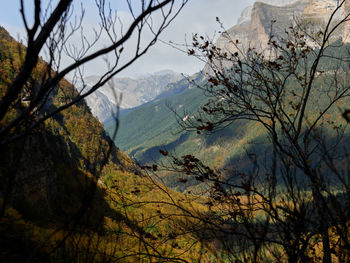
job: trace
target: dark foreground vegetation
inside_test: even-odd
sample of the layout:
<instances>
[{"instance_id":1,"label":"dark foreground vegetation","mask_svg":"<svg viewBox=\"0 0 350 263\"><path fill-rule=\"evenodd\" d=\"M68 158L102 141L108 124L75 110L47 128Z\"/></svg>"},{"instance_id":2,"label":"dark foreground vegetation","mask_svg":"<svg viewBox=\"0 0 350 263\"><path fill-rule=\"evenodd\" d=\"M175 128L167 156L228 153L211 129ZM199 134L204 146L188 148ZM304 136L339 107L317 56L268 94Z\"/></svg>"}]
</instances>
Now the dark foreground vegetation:
<instances>
[{"instance_id":1,"label":"dark foreground vegetation","mask_svg":"<svg viewBox=\"0 0 350 263\"><path fill-rule=\"evenodd\" d=\"M60 64L60 57L70 31L76 32L79 27L66 28L71 1L59 1L55 10L42 21L40 1L35 1L35 20L32 27L27 25L24 11L22 10L28 36L26 47L13 39L4 28L0 28L0 181L0 259L4 262L348 262L350 258L350 162L348 152L349 139L350 79L349 73L350 51L349 45L332 37L338 29L348 25L349 12L336 21L334 14L321 29L316 30L306 21L300 21L280 35L275 36L273 21L267 48L263 50L252 49L242 50L237 39L227 39L232 46L231 50L221 50L204 37L195 35L187 53L207 61L207 75L200 81L193 79L191 84L204 91L209 101L188 118L175 111L180 128L199 135L219 133L229 125L243 124L259 133L260 146L248 149L245 158L239 162L233 162L229 170L218 171L192 155L177 156L166 148L158 150L166 162L139 167L118 149L82 99L98 88L144 53L157 39L159 35L186 2L180 2L175 10L175 1L147 1L125 35L110 34L111 45L91 54L90 43L80 52L69 53L74 62L64 69ZM92 89L78 93L73 84L63 78L74 69L77 77L80 73L80 66L111 51L117 64L109 64L108 70ZM136 55L125 64L118 64L126 41L134 31L140 35L143 28L151 25L152 12L161 11L162 22L147 46L136 46ZM116 20L109 16L104 1L96 1L101 17L101 31L109 33ZM177 192L164 186L160 173L172 174L177 185L183 185L184 193ZM46 42L50 56L48 62L38 57ZM347 1L339 1L335 14L341 10L349 11Z\"/></svg>"}]
</instances>

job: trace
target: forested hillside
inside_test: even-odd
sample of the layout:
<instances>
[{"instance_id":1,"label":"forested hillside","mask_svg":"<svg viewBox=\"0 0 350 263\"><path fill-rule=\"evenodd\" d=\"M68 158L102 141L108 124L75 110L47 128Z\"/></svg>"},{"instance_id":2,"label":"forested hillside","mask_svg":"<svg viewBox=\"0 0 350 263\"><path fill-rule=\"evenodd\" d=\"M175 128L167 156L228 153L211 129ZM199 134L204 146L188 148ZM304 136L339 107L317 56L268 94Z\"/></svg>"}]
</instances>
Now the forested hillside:
<instances>
[{"instance_id":1,"label":"forested hillside","mask_svg":"<svg viewBox=\"0 0 350 263\"><path fill-rule=\"evenodd\" d=\"M166 150L179 157L189 154L194 155L208 165L216 168L229 175L233 169L244 168L247 164L247 153L266 154L269 150L269 143L266 139L266 132L261 124L243 121L232 123L228 120L218 132L207 132L198 130L194 127L186 127L186 123L193 123L202 118L203 109L209 109L208 106L221 99L219 94L210 92L209 86L213 84L209 81L215 70L219 70L221 65L228 65L233 62L218 53L215 69L210 69L210 60L203 70L200 80L186 79L173 84L173 89L177 88L182 91L174 96L169 96L141 106L134 111L123 116L120 121L120 127L116 143L128 154L142 164L148 164L166 160L159 150ZM276 44L288 40L288 26L293 22L293 15L297 17L300 29L304 28L308 32L315 32L324 26L323 16L314 13L314 9L319 8L326 14L330 13L335 2L329 3L328 9L324 9L326 4L319 0L316 7L308 1L303 0L284 6L274 6L263 3L255 3L247 18L241 19L245 21L225 31L213 45L227 54L243 55L249 44L251 49L257 52L270 52L268 39L270 33ZM312 116L316 114L315 108L327 105L327 100L324 96L326 85L332 85L332 72L344 67L343 62L330 58L340 56L347 60L349 45L342 43L344 25L340 24L331 35L331 43L324 52L324 57L321 58L318 66L321 73L317 75L314 83L316 87L312 94L312 107L307 108L307 115ZM184 190L184 186L172 176L167 176L166 182L169 186ZM205 54L213 56L215 50L209 51L205 49L197 48L198 56ZM333 107L331 111L334 116L334 124L336 120L341 121L341 115ZM307 56L306 64L311 65L315 59L315 54ZM310 39L305 39L313 48L317 52L320 48ZM289 90L293 89L294 81L287 80L286 84ZM343 100L336 103L340 107L346 107L349 103ZM115 125L107 125L107 132L111 133ZM194 51L199 44L198 36L193 50L189 48L189 52ZM333 134L333 127L327 126L329 134ZM290 94L287 99L292 101L294 95ZM340 73L346 80L347 74ZM202 42L204 47L209 43ZM210 119L214 124L216 119ZM273 31L269 33L270 26ZM339 11L344 12L343 7ZM274 19L274 25L270 24Z\"/></svg>"},{"instance_id":2,"label":"forested hillside","mask_svg":"<svg viewBox=\"0 0 350 263\"><path fill-rule=\"evenodd\" d=\"M190 43L172 46L205 63L202 72L166 85L154 99L108 122L111 126L105 131L84 100L91 94L97 103L112 99L104 97L100 102L98 91L147 52L186 4L187 0L124 1L132 23L124 25L121 13L114 13L113 6L103 0L95 0L99 21L90 42L84 32L84 5L78 18L71 0L49 2L46 10L42 1L33 1L34 24L28 23L28 10L21 0L19 13L24 24L26 46L17 42L4 28L0 28L0 262L53 263L69 262L104 263L128 262L219 263L297 263L304 262L331 263L350 262L350 66L350 45L350 0L269 0L255 3L252 8L244 11L238 25L226 30L219 19L215 18L222 30L216 42L207 35L193 34ZM88 88L79 90L64 77L72 76L73 83L84 83L84 67L92 63L95 70L99 58L107 64L102 76L92 78ZM81 36L81 45L71 46L77 36ZM104 46L95 45L100 40Z\"/></svg>"},{"instance_id":3,"label":"forested hillside","mask_svg":"<svg viewBox=\"0 0 350 263\"><path fill-rule=\"evenodd\" d=\"M81 101L44 122L24 137L9 144L1 157L0 181L1 213L0 225L1 239L0 259L5 262L22 262L28 258L34 262L76 262L77 258L89 262L109 262L113 260L133 263L136 257L156 257L166 254L173 262L177 262L177 256L182 250L171 245L178 235L174 231L170 239L166 228L178 222L161 219L176 211L169 198L169 205L162 204L157 200L167 200L170 193L177 199L183 197L154 183L148 178L142 175L141 170L131 161L129 157L116 148L104 131L103 126L91 113L85 102ZM0 33L0 44L1 94L5 94L7 86L16 74L21 62L21 57L25 52L25 47L17 42L1 26ZM77 91L68 81L62 80L56 93L51 94L45 105L37 114L44 115L46 111L58 105ZM1 123L1 128L19 112L24 109L30 97L20 98L7 115L5 121ZM40 68L47 66L45 62L40 60L33 74L30 85L37 85L36 79L40 77ZM153 250L148 246L152 243L158 244ZM178 242L186 242L181 237Z\"/></svg>"}]
</instances>

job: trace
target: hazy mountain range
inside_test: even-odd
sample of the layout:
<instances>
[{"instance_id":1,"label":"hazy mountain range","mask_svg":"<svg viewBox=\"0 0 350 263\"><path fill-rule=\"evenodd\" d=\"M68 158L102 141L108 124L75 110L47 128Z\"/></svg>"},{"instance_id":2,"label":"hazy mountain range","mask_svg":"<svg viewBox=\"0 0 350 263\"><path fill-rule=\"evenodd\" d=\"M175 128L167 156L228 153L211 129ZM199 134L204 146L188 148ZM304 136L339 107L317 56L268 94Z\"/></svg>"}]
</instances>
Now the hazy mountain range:
<instances>
[{"instance_id":1,"label":"hazy mountain range","mask_svg":"<svg viewBox=\"0 0 350 263\"><path fill-rule=\"evenodd\" d=\"M261 0L243 10L237 24L227 30L225 35L220 36L216 42L216 46L232 53L236 48L229 40L239 40L241 50L246 50L250 47L258 50L262 50L266 49L270 33L280 37L285 36L285 29L294 24L297 18L316 21L321 25L326 21L337 4L337 0ZM168 69L151 74L142 75L136 78L115 78L93 95L86 98L87 103L94 115L102 122L109 122L112 118L112 112L115 111L116 103L115 95L123 95L121 106L121 111L122 115L131 111L136 107L138 107L155 99L167 97L180 93L185 90L176 84L183 76ZM335 38L340 37L346 42L348 38L350 26L341 27L335 34ZM84 80L88 87L92 85L100 77L96 76L88 76ZM276 19L276 22L271 33L271 21ZM340 17L343 12L339 12ZM203 72L207 72L206 67Z\"/></svg>"},{"instance_id":2,"label":"hazy mountain range","mask_svg":"<svg viewBox=\"0 0 350 263\"><path fill-rule=\"evenodd\" d=\"M274 35L278 40L286 35L285 30L292 25L296 25L300 21L307 23L313 23L314 27L307 29L315 32L324 27L330 16L332 11L337 7L337 0L298 0L274 1L270 1L258 1L252 6L247 7L243 12L236 25L232 27L219 37L216 44L220 48L232 52L236 51L237 47L230 40L239 40L239 49L247 51L249 47L260 51L266 50L270 35ZM333 39L342 38L344 42L349 42L349 22L338 28L333 35ZM338 20L343 16L345 9L349 8L346 4L338 13L334 19ZM272 21L276 22L272 25Z\"/></svg>"},{"instance_id":3,"label":"hazy mountain range","mask_svg":"<svg viewBox=\"0 0 350 263\"><path fill-rule=\"evenodd\" d=\"M104 86L100 88L97 92L87 97L86 101L94 116L96 116L102 123L112 118L112 112L115 112L116 104L119 97L122 93L122 100L119 106L123 109L128 109L136 107L148 102L154 99L164 91L166 91L168 83L176 82L182 78L181 74L168 70L164 70L162 71L141 76L137 78L115 78ZM88 89L98 81L99 76L89 76L84 79L84 81ZM78 88L82 86L81 82L78 86Z\"/></svg>"},{"instance_id":4,"label":"hazy mountain range","mask_svg":"<svg viewBox=\"0 0 350 263\"><path fill-rule=\"evenodd\" d=\"M38 107L29 120L24 113L23 130L20 125L9 131L10 135L24 132L23 138L4 144L0 162L0 201L3 212L0 228L0 262L217 262L216 255L229 260L225 253L235 246L232 233L238 232L238 244L247 243L247 250L242 252L242 260L254 250L246 236L256 236L251 230L258 229L258 247L265 247L261 257L271 254L282 261L290 259L278 251L283 248L277 241L283 240L285 248L302 247L295 240L315 239L314 246L319 250L321 226L314 218L314 211L310 205L318 201L307 198L313 191L300 191L302 203L288 202L293 199L282 200L295 190L284 193L284 188L278 189L279 194L272 198L283 212L273 221L274 203L268 204L266 218L261 207L268 203L255 192L258 187L266 189L262 183L252 185L243 176L249 168L256 169L248 160L250 151L264 160L264 168L270 167L272 143L267 143L266 129L252 121L237 120L216 133L206 134L203 129L192 132L181 130L179 124L189 120L203 122L195 117L198 111L208 100L208 94L198 87L207 84L209 71L207 65L201 72L187 77L168 70L132 78L117 78L89 96L35 126L37 117L45 117L64 103L68 103L78 97L83 86L89 90L100 76L89 76L75 86L64 78L48 94L44 107ZM265 0L245 9L235 25L218 38L216 45L230 52L235 50L232 40L238 39L242 50L253 48L262 52L267 48L270 33L281 41L287 27L296 21L308 23L308 29L315 33L322 27L336 5L337 0ZM0 96L8 93L19 71L25 46L15 41L4 28L0 26ZM337 63L329 63L329 57L320 61L310 95L314 100L305 107L305 116L309 118L330 95L329 90L320 88L327 85L328 77L318 73L336 71ZM315 128L315 143L322 134L341 135L335 122L338 117L344 122L339 105L350 110L350 102L337 101L326 120L329 125L320 125L321 133ZM339 43L340 49L339 57L349 57L350 43L350 21L336 30L330 43ZM4 127L26 111L22 93L17 98L1 122L0 127ZM114 144L110 136L116 128L111 121L120 94L123 94L119 129ZM39 86L43 68L47 68L47 63L40 58L27 85ZM232 192L225 191L226 184L220 184L221 177L213 176L215 170L229 180L243 179L241 188L232 185ZM327 239L337 240L338 221L325 227ZM213 168L200 170L197 177L192 167L195 159L192 155ZM211 183L204 178L212 176L213 192L199 195L194 190L208 189ZM298 88L294 78L285 85L291 94ZM328 194L321 181L312 177L312 183ZM330 168L339 164L346 166L341 158L331 159ZM292 105L294 95L275 101ZM277 240L273 247L266 246L264 238ZM260 174L269 181L276 181L263 169ZM294 170L287 154L285 170ZM172 165L186 156L191 156L178 167ZM277 232L279 225L287 232L286 238ZM220 103L225 93L220 90L220 95L212 97ZM328 209L335 202L330 198L324 200ZM341 146L349 144L348 133L344 140L338 142ZM219 239L227 239L229 246L220 246ZM297 220L310 214L310 223ZM295 228L299 235L296 239L288 231ZM284 134L283 126L274 135ZM304 163L319 161L306 158ZM348 222L348 215L344 212L344 222ZM96 252L89 261L90 250ZM276 20L275 26L271 29L271 20ZM179 157L172 163L170 156ZM251 201L259 206L247 206ZM350 0L343 9L350 8ZM332 255L338 253L332 246ZM263 224L272 234L265 232ZM273 88L279 84L271 81ZM278 164L271 171L278 170ZM27 123L31 129L25 130ZM268 74L262 77L265 82ZM143 167L137 164L148 164Z\"/></svg>"},{"instance_id":5,"label":"hazy mountain range","mask_svg":"<svg viewBox=\"0 0 350 263\"><path fill-rule=\"evenodd\" d=\"M241 24L243 23L251 20L251 16L253 7L253 5L247 7L242 11L241 15L238 20L237 24ZM260 2L265 3L270 5L279 6L283 6L299 1L297 0L262 0L258 2Z\"/></svg>"},{"instance_id":6,"label":"hazy mountain range","mask_svg":"<svg viewBox=\"0 0 350 263\"><path fill-rule=\"evenodd\" d=\"M225 131L210 136L200 135L180 131L178 122L172 110L176 111L185 118L191 118L193 113L201 106L207 102L207 98L201 90L191 87L185 79L176 83L171 84L173 90L180 90L174 95L170 94L159 99L140 106L120 119L120 127L115 143L124 151L142 163L151 163L162 158L159 149L171 150L180 156L184 154L194 154L210 164L219 167L228 167L245 156L247 148L255 147L251 142L258 139L257 134L262 135L259 127L247 126L243 124L228 127ZM330 15L330 11L334 9L337 1L329 0L304 0L290 1L269 1L257 2L249 9L244 10L238 24L227 30L230 39L238 39L244 48L255 47L258 51L266 48L270 32L272 20L276 20L273 34L278 38L282 37L288 27L293 24L296 18L303 19L303 21L319 21L314 25L319 28ZM234 48L227 37L221 36L217 41L216 45L231 52ZM333 40L339 38L346 42L346 35L347 31L346 26L338 29ZM197 75L197 81L203 81L203 75ZM113 125L106 129L112 131Z\"/></svg>"},{"instance_id":7,"label":"hazy mountain range","mask_svg":"<svg viewBox=\"0 0 350 263\"><path fill-rule=\"evenodd\" d=\"M96 254L106 256L105 251L97 247L114 241L113 252L128 254L138 243L139 239L128 233L129 229L134 233L144 234L151 221L144 225L138 223L139 212L157 214L160 208L156 207L139 208L121 212L121 205L127 204L122 196L127 195L129 201L146 201L149 197L163 200L167 198L160 190L147 188L148 195L144 187L148 184L137 165L114 145L101 124L92 114L84 100L55 115L21 139L1 147L5 153L0 160L0 195L1 207L5 209L3 203L7 201L6 210L1 219L0 237L0 262L23 262L31 258L28 262L75 262L82 261L80 251L86 251L84 244L96 244ZM19 65L21 59L19 49L26 48L14 40L4 28L0 26L0 95L6 94L9 81L13 81L17 68L12 65ZM79 94L72 84L64 79L57 85L47 101L49 107L40 109L36 116L44 114L62 104L62 97L70 98ZM71 245L69 241L63 248L68 254L47 254L48 249L61 249L56 245L69 236L76 236L80 240ZM109 105L107 97L100 91L91 96L103 107ZM106 262L102 260L97 260L95 254L90 258L90 252L86 252L86 262ZM40 67L35 67L32 76L39 76ZM115 236L107 234L111 230L118 230ZM6 118L0 125L4 125L12 119ZM76 228L70 227L72 220L77 223ZM40 58L38 65L47 65ZM169 233L165 225L163 235ZM136 257L127 262L137 262ZM76 214L83 215L76 221ZM7 200L3 198L8 194L11 198ZM181 193L176 193L176 198L181 197ZM90 234L86 238L82 231ZM81 212L85 205L87 212ZM162 229L157 224L157 232ZM38 83L34 77L31 81ZM8 178L14 181L10 184ZM69 255L75 255L74 259Z\"/></svg>"}]
</instances>

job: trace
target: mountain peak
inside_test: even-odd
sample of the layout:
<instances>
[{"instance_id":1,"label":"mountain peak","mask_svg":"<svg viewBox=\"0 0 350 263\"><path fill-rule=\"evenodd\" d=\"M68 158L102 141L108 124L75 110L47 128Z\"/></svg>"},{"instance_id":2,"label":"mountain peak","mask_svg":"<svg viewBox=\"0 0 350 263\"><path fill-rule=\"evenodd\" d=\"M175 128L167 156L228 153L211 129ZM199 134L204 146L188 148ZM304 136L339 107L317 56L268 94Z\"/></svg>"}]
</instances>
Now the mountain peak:
<instances>
[{"instance_id":1,"label":"mountain peak","mask_svg":"<svg viewBox=\"0 0 350 263\"><path fill-rule=\"evenodd\" d=\"M168 69L163 69L165 70L161 70L153 73L150 75L159 75L159 76L171 74L180 74L172 70Z\"/></svg>"},{"instance_id":2,"label":"mountain peak","mask_svg":"<svg viewBox=\"0 0 350 263\"><path fill-rule=\"evenodd\" d=\"M259 1L255 1L253 6L249 6L243 10L237 24L226 31L230 39L239 40L239 48L245 52L249 48L254 48L258 51L265 51L271 31L271 21L274 20L276 21L273 28L273 35L278 38L282 38L285 33L285 28L295 24L295 18L299 18L305 21L314 21L316 24L312 30L318 30L324 27L332 13L340 2L337 0L263 0ZM343 42L350 43L350 22L348 21L341 27L339 27L333 35L332 42L341 37ZM230 52L234 52L238 48L227 40L227 35L222 35L217 40L216 45L223 50ZM345 10L350 10L350 1L345 1L344 6L338 10L334 16L334 21L339 21L344 18ZM311 46L316 43L310 43Z\"/></svg>"},{"instance_id":3,"label":"mountain peak","mask_svg":"<svg viewBox=\"0 0 350 263\"><path fill-rule=\"evenodd\" d=\"M296 2L299 0L260 0L255 2L255 3L260 2L258 3L263 3L276 6L283 6L291 4ZM241 24L245 22L247 22L251 20L251 16L253 7L253 5L246 7L242 12L240 17L238 19L237 24Z\"/></svg>"}]
</instances>

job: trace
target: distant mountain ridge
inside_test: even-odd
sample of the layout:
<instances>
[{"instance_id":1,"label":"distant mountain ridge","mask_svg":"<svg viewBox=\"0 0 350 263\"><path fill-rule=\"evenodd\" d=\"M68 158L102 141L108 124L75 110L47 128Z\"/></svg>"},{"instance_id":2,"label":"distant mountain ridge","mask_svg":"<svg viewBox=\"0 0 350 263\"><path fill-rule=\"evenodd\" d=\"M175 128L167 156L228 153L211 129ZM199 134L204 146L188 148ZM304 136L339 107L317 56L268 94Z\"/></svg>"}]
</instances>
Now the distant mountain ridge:
<instances>
[{"instance_id":1,"label":"distant mountain ridge","mask_svg":"<svg viewBox=\"0 0 350 263\"><path fill-rule=\"evenodd\" d=\"M252 11L253 9L253 5L246 7L242 12L240 17L238 19L237 24L241 24L243 23L251 20ZM265 3L270 5L279 6L283 6L299 1L297 0L260 0L256 2L258 2Z\"/></svg>"},{"instance_id":2,"label":"distant mountain ridge","mask_svg":"<svg viewBox=\"0 0 350 263\"><path fill-rule=\"evenodd\" d=\"M235 52L238 48L229 40L240 40L239 48L246 51L250 48L254 48L258 51L266 50L270 35L274 35L277 39L285 36L285 29L292 25L295 25L297 20L301 20L306 22L310 22L316 25L315 32L318 29L323 28L330 17L333 10L337 7L338 0L263 0L261 1L256 1L253 6L250 6L244 9L236 25L230 28L222 35L217 40L216 45L220 48L229 52ZM333 39L341 38L347 44L350 40L350 23L349 21L337 29L333 36ZM347 1L334 17L334 21L338 21L343 17L346 10L349 10L349 1ZM277 22L271 27L273 19Z\"/></svg>"},{"instance_id":3,"label":"distant mountain ridge","mask_svg":"<svg viewBox=\"0 0 350 263\"><path fill-rule=\"evenodd\" d=\"M172 89L180 91L175 95L163 97L146 105L138 107L136 111L126 114L120 121L120 129L116 140L121 149L142 163L150 163L161 160L163 158L159 152L160 148L173 151L180 156L186 154L194 154L211 165L215 164L216 167L228 167L237 162L246 152L247 148L253 147L251 141L258 138L255 134L262 134L262 129L256 126L248 127L241 123L230 127L221 133L212 135L208 137L191 133L179 132L179 126L178 121L167 105L171 105L183 118L192 118L195 111L206 103L208 99L200 89L192 88L180 82L172 84ZM294 1L274 1L281 6L270 5L273 1L255 2L249 19L243 18L247 14L247 10L242 13L242 18L240 23L227 30L231 40L239 40L240 45L246 48L253 47L260 51L266 48L272 20L276 20L273 33L279 38L283 36L285 29L293 24L295 17L315 22L316 27L320 27L325 18L330 16L330 10L336 6L336 0L302 0ZM232 53L233 48L227 37L220 36L215 45ZM340 39L346 42L345 34L347 24L336 32L333 40ZM207 71L205 67L200 74L205 75ZM283 2L288 5L282 6ZM109 131L114 127L110 126ZM199 79L203 81L204 77Z\"/></svg>"},{"instance_id":4,"label":"distant mountain ridge","mask_svg":"<svg viewBox=\"0 0 350 263\"><path fill-rule=\"evenodd\" d=\"M254 48L259 51L266 49L270 34L274 34L277 39L285 36L285 29L295 23L295 19L300 18L311 21L317 21L320 25L329 18L331 12L337 5L337 0L260 0L244 9L236 25L230 28L222 35L218 39L215 43L217 47L232 53L236 50L236 46L230 40L239 40L239 48L244 51L248 50L248 48ZM89 96L86 100L93 114L102 122L110 122L113 118L112 114L116 108L115 96L111 89L112 85L117 96L123 93L123 99L121 105L121 114L123 115L142 105L155 99L168 97L185 91L177 82L183 78L181 75L170 70L164 70L151 74L142 75L136 78L116 78L110 83L101 88L94 96ZM350 22L347 22L344 26L338 29L334 38L342 38L344 42L350 42ZM97 76L88 76L85 80L88 87L99 77ZM276 20L272 33L271 31L271 20ZM350 3L347 1L343 9L349 9ZM338 20L345 12L339 12ZM203 73L207 73L207 68L205 68Z\"/></svg>"},{"instance_id":5,"label":"distant mountain ridge","mask_svg":"<svg viewBox=\"0 0 350 263\"><path fill-rule=\"evenodd\" d=\"M122 100L119 106L123 109L130 109L141 105L154 99L164 91L166 90L169 83L176 82L182 78L181 74L168 70L165 70L145 75L138 78L115 78L104 86L99 89L96 93L86 98L86 101L92 112L100 121L104 122L112 118L112 114L116 108L116 100L115 95L119 97L122 93ZM99 78L99 76L89 76L84 79L84 80L88 90ZM79 83L78 88L84 84Z\"/></svg>"},{"instance_id":6,"label":"distant mountain ridge","mask_svg":"<svg viewBox=\"0 0 350 263\"><path fill-rule=\"evenodd\" d=\"M168 257L174 250L174 238L168 241L169 228L172 224L171 220L165 221L161 213L177 214L175 206L163 206L163 202L170 197L183 201L186 197L179 193L164 188L158 184L154 185L135 163L115 146L101 124L91 113L85 102L82 100L49 118L29 132L22 138L1 146L0 157L0 205L3 212L0 219L0 262L139 262L144 247L138 242L147 235L147 243L161 251ZM15 41L4 28L0 26L0 100L7 94L9 86L20 70L21 64L21 53L25 50L25 46ZM36 117L43 116L79 95L75 87L63 78L51 91L44 107L37 110ZM0 128L4 127L18 116L25 105L20 94L16 103L6 113L0 124ZM30 79L30 88L39 86L44 65L46 70L47 63L40 58ZM181 251L181 258L190 259L194 254ZM13 129L14 137L27 127L20 125L21 130ZM183 236L182 232L179 243L192 237ZM148 206L139 206L140 201ZM37 121L28 118L26 122ZM145 222L144 215L149 217ZM103 98L102 92L98 97ZM161 237L165 238L159 243Z\"/></svg>"},{"instance_id":7,"label":"distant mountain ridge","mask_svg":"<svg viewBox=\"0 0 350 263\"><path fill-rule=\"evenodd\" d=\"M1 183L0 192L0 199L6 191L7 182L4 176L12 172L12 166L16 163L15 184L13 191L13 196L10 204L16 207L24 201L32 206L32 210L45 211L46 216L55 215L59 209L76 209L75 204L70 203L68 198L76 198L80 193L80 180L87 180L96 166L100 166L104 161L104 155L108 150L111 139L104 130L102 125L92 114L84 101L81 101L50 118L37 128L30 132L24 139L5 146L6 155L0 158L0 179ZM8 85L13 79L19 68L9 66L9 61L13 61L14 65L19 65L20 55L19 48L24 48L10 36L8 32L0 26L0 84L0 98L7 91ZM56 89L52 91L46 102L47 106L41 109L38 115L45 114L58 106L67 98L77 96L78 92L72 84L63 78ZM133 172L138 169L131 159L112 144L111 153L106 165L115 173L123 171ZM34 77L45 63L43 60L39 60L38 64L33 73L33 81L37 81ZM21 151L20 159L16 160L15 156ZM15 111L9 113L9 118L13 118ZM104 153L96 157L100 152ZM2 122L0 126L7 123Z\"/></svg>"}]
</instances>

